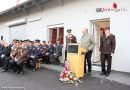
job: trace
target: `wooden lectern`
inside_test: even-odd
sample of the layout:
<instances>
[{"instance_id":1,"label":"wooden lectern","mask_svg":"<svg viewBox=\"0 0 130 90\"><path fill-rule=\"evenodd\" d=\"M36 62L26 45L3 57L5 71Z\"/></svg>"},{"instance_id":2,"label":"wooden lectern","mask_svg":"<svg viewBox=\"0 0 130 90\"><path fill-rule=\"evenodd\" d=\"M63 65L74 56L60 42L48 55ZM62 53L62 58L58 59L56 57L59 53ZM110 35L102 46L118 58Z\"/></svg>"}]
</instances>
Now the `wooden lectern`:
<instances>
[{"instance_id":1,"label":"wooden lectern","mask_svg":"<svg viewBox=\"0 0 130 90\"><path fill-rule=\"evenodd\" d=\"M78 78L85 76L84 75L84 57L86 56L82 55L82 51L83 52L87 51L85 49L80 47L80 44L73 43L69 43L71 44L68 44L67 49L67 60L69 63L70 69L73 70L71 71L75 73Z\"/></svg>"}]
</instances>

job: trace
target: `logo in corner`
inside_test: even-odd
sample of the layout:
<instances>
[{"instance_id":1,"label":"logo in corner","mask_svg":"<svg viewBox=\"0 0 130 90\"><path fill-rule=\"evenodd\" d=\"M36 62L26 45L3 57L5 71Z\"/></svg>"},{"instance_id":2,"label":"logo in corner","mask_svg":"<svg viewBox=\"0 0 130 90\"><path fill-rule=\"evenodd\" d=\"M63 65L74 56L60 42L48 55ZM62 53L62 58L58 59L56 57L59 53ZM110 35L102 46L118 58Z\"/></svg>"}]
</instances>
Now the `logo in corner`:
<instances>
[{"instance_id":1,"label":"logo in corner","mask_svg":"<svg viewBox=\"0 0 130 90\"><path fill-rule=\"evenodd\" d=\"M96 8L96 12L125 12L129 10L124 7L121 7L117 5L118 4L114 2L113 5L113 7L106 7Z\"/></svg>"},{"instance_id":2,"label":"logo in corner","mask_svg":"<svg viewBox=\"0 0 130 90\"><path fill-rule=\"evenodd\" d=\"M117 9L117 4L115 3L113 3L113 8L116 9Z\"/></svg>"}]
</instances>

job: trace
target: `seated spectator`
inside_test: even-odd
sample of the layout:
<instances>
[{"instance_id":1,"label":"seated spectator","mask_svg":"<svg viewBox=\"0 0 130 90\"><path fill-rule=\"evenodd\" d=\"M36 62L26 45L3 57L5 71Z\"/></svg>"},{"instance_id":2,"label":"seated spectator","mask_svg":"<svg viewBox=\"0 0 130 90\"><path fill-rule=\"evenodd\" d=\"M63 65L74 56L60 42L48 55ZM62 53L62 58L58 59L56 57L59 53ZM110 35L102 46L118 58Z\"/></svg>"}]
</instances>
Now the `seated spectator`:
<instances>
[{"instance_id":1,"label":"seated spectator","mask_svg":"<svg viewBox=\"0 0 130 90\"><path fill-rule=\"evenodd\" d=\"M0 56L1 56L3 48L3 43L4 42L0 41ZM3 66L2 62L1 61L1 57L0 60L0 68L4 67Z\"/></svg>"},{"instance_id":2,"label":"seated spectator","mask_svg":"<svg viewBox=\"0 0 130 90\"><path fill-rule=\"evenodd\" d=\"M10 58L11 46L10 48L6 42L4 42L4 45L1 55L0 59L1 57L1 61L3 65L2 65L4 70L1 72L7 72L8 70L9 62Z\"/></svg>"},{"instance_id":3,"label":"seated spectator","mask_svg":"<svg viewBox=\"0 0 130 90\"><path fill-rule=\"evenodd\" d=\"M16 67L15 59L17 52L18 48L19 44L18 46L19 42L20 41L16 40L15 41L13 40L14 41L12 47L11 46L11 51L10 55L11 59L9 62L10 67L13 69L13 72L17 72Z\"/></svg>"},{"instance_id":4,"label":"seated spectator","mask_svg":"<svg viewBox=\"0 0 130 90\"><path fill-rule=\"evenodd\" d=\"M27 44L28 54L28 58L26 63L27 69L31 69L31 62L30 64L31 57L31 53L34 46L34 43L31 42L33 41L27 40Z\"/></svg>"},{"instance_id":5,"label":"seated spectator","mask_svg":"<svg viewBox=\"0 0 130 90\"><path fill-rule=\"evenodd\" d=\"M33 47L32 48L31 52L29 53L31 54L30 58L30 62L32 66L32 71L35 71L36 69L36 65L37 59L42 58L42 53L40 49L39 42L36 40Z\"/></svg>"},{"instance_id":6,"label":"seated spectator","mask_svg":"<svg viewBox=\"0 0 130 90\"><path fill-rule=\"evenodd\" d=\"M47 46L46 41L43 41L42 44L42 48L41 49L42 53L43 63L49 64L49 61L47 59L48 45Z\"/></svg>"},{"instance_id":7,"label":"seated spectator","mask_svg":"<svg viewBox=\"0 0 130 90\"><path fill-rule=\"evenodd\" d=\"M45 55L46 55L46 60L47 64L51 64L50 60L50 56L54 54L54 48L53 44L49 41L48 42L48 49Z\"/></svg>"},{"instance_id":8,"label":"seated spectator","mask_svg":"<svg viewBox=\"0 0 130 90\"><path fill-rule=\"evenodd\" d=\"M51 55L50 59L52 63L59 64L60 64L59 57L62 56L62 45L60 44L60 40L61 39L57 38L55 47L54 48L54 53L55 54Z\"/></svg>"},{"instance_id":9,"label":"seated spectator","mask_svg":"<svg viewBox=\"0 0 130 90\"><path fill-rule=\"evenodd\" d=\"M19 43L15 46L14 47L11 54L12 61L11 59L9 63L12 65L13 68L13 71L17 73L23 72L22 65L23 67L23 64L27 59L28 52L27 47L23 44L25 43L20 42L22 43Z\"/></svg>"}]
</instances>

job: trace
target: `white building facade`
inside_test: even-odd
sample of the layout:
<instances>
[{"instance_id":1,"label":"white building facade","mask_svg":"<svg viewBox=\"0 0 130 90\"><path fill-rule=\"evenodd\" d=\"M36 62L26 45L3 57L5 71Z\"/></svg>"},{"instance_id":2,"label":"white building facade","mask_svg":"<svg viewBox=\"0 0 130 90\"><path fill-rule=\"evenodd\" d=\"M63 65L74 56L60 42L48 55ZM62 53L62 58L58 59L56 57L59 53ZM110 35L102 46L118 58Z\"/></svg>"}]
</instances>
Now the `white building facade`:
<instances>
[{"instance_id":1,"label":"white building facade","mask_svg":"<svg viewBox=\"0 0 130 90\"><path fill-rule=\"evenodd\" d=\"M94 49L92 60L93 62L97 62L100 61L100 57L98 49L99 49L100 37L102 34L102 29L108 25L111 29L111 33L115 34L116 38L116 48L115 53L113 57L112 64L112 70L127 72L130 72L130 57L129 53L130 45L130 41L128 40L130 33L130 27L129 23L130 19L130 4L129 6L130 1L128 0L45 0L47 1L39 5L37 4L31 7L23 9L24 10L15 13L2 15L0 17L0 33L1 39L3 39L8 42L12 42L11 41L16 38L19 39L25 39L36 40L34 39L46 40L46 41L50 40L56 42L52 39L54 39L58 37L62 38L62 42L65 47L65 37L67 33L66 32L67 29L72 29L72 33L77 37L78 44L80 41L80 39L82 35L82 31L83 27L87 27L88 28L90 33L94 35L96 42L95 51ZM63 64L64 60L64 54L63 57L61 61ZM63 47L63 53L65 49ZM97 67L92 68L95 69L99 67Z\"/></svg>"}]
</instances>

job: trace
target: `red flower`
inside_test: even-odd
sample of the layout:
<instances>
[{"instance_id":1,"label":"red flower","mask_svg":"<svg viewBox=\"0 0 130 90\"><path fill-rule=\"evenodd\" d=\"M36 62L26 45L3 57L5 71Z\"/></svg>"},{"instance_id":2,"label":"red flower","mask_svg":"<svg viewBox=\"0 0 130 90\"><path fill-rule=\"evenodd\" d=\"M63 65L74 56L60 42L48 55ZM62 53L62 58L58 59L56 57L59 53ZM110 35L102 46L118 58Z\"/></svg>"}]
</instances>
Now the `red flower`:
<instances>
[{"instance_id":1,"label":"red flower","mask_svg":"<svg viewBox=\"0 0 130 90\"><path fill-rule=\"evenodd\" d=\"M68 71L69 70L66 66L65 70Z\"/></svg>"},{"instance_id":2,"label":"red flower","mask_svg":"<svg viewBox=\"0 0 130 90\"><path fill-rule=\"evenodd\" d=\"M60 78L64 79L64 76L63 76Z\"/></svg>"},{"instance_id":3,"label":"red flower","mask_svg":"<svg viewBox=\"0 0 130 90\"><path fill-rule=\"evenodd\" d=\"M118 4L114 3L113 4L114 9L117 9L117 5Z\"/></svg>"},{"instance_id":4,"label":"red flower","mask_svg":"<svg viewBox=\"0 0 130 90\"><path fill-rule=\"evenodd\" d=\"M73 80L73 78L70 78L68 79Z\"/></svg>"},{"instance_id":5,"label":"red flower","mask_svg":"<svg viewBox=\"0 0 130 90\"><path fill-rule=\"evenodd\" d=\"M64 72L63 77L66 77L66 73L65 74Z\"/></svg>"}]
</instances>

